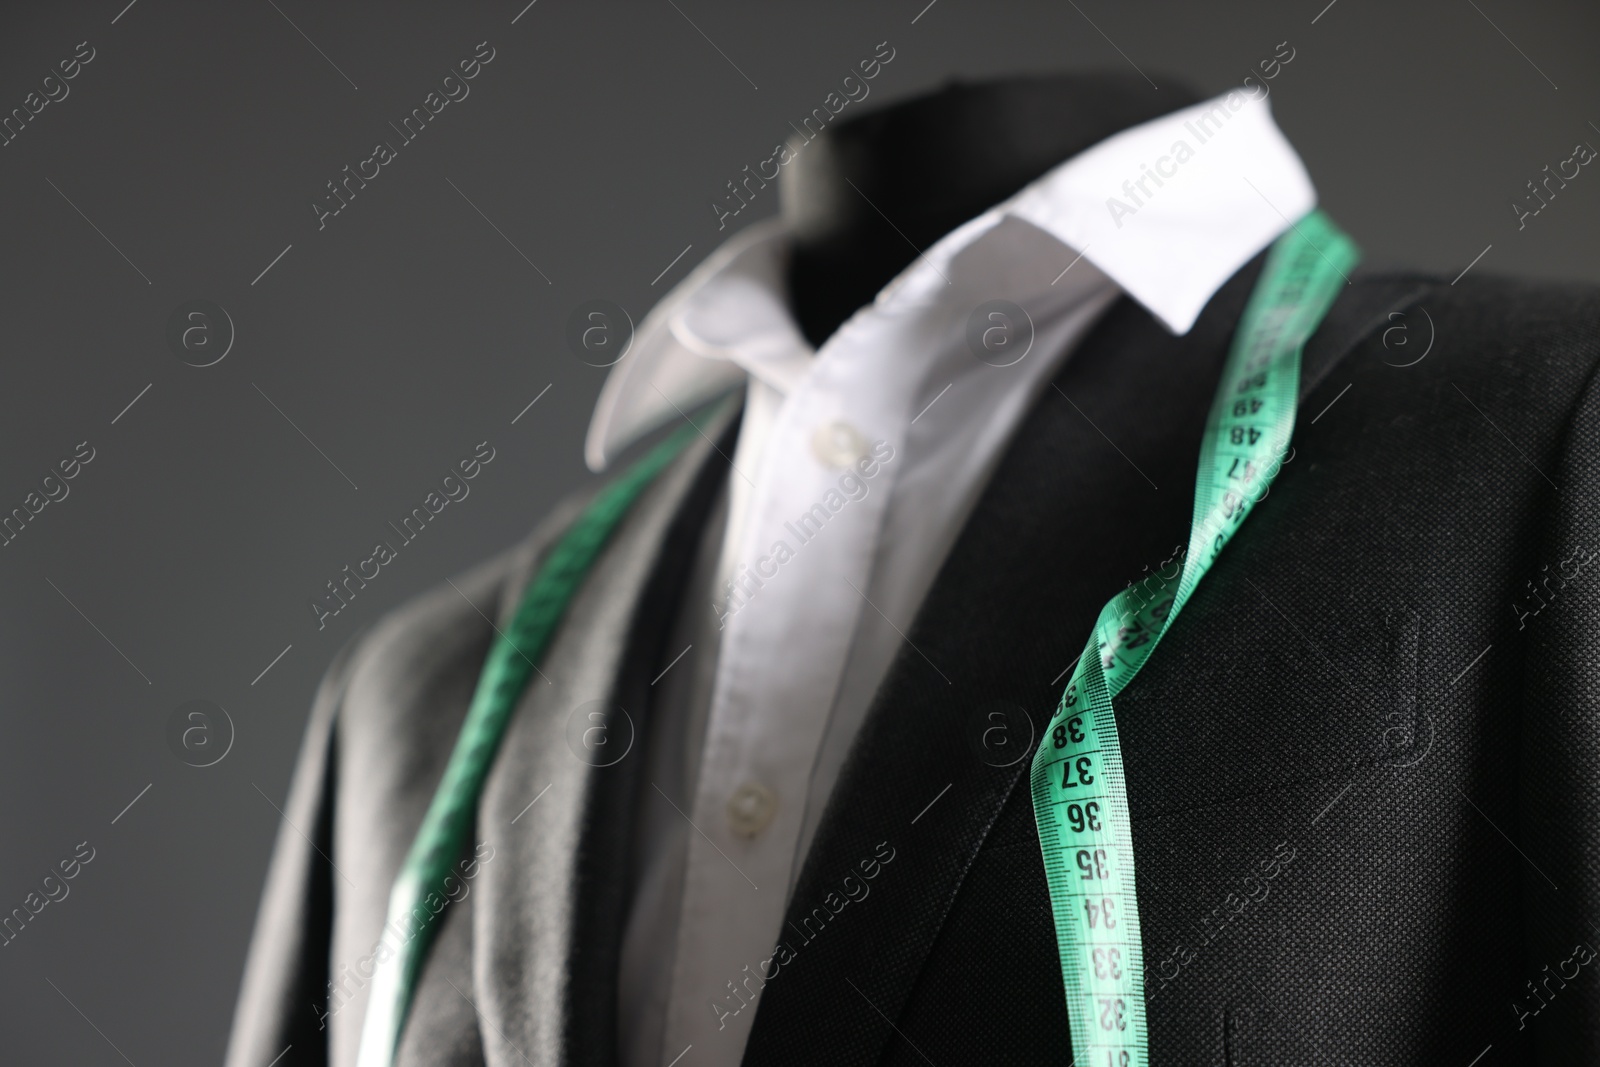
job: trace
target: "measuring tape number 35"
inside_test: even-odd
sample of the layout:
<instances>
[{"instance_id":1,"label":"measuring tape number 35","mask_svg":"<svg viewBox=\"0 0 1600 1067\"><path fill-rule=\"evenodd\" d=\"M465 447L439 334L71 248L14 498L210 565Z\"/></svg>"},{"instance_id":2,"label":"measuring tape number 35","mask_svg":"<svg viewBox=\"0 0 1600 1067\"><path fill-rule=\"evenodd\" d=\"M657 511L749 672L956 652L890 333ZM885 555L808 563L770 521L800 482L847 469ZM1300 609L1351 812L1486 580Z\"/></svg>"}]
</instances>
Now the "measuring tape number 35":
<instances>
[{"instance_id":1,"label":"measuring tape number 35","mask_svg":"<svg viewBox=\"0 0 1600 1067\"><path fill-rule=\"evenodd\" d=\"M1123 767L1112 701L1136 675L1213 562L1277 474L1294 428L1302 349L1335 300L1359 254L1353 242L1318 209L1302 219L1274 243L1238 326L1209 415L1201 451L1190 535L1177 582L1148 597L1132 586L1104 605L1031 765L1031 793L1052 905L1075 1062L1080 1067L1146 1067L1148 1060L1143 957L1135 883L1135 865Z\"/></svg>"}]
</instances>

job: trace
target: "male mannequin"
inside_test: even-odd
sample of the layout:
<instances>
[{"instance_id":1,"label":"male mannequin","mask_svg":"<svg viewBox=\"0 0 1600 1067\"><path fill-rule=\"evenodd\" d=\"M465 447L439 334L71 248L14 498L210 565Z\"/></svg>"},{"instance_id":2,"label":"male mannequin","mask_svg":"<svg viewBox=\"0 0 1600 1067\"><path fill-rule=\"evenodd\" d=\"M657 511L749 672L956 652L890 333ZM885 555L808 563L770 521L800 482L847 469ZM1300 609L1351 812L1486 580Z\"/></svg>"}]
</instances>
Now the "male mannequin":
<instances>
[{"instance_id":1,"label":"male mannequin","mask_svg":"<svg viewBox=\"0 0 1600 1067\"><path fill-rule=\"evenodd\" d=\"M1358 275L1306 350L1297 453L1138 680L1118 700L1140 875L1153 1063L1464 1062L1492 1043L1508 1062L1578 1062L1600 1042L1600 992L1573 943L1594 944L1600 736L1586 695L1600 647L1600 587L1574 576L1532 625L1508 611L1524 581L1573 556L1600 496L1600 402L1588 386L1600 351L1600 310L1590 289ZM795 925L885 841L894 853L861 903L842 909L762 991L744 1063L1068 1062L1067 1016L1024 765L986 762L970 743L975 710L996 699L1022 708L1038 733L1100 604L1169 556L1185 534L1199 436L1226 347L1260 257L1220 288L1189 333L1176 338L1130 299L1113 305L1055 378L1020 428L924 602L853 746L789 899ZM572 761L563 743L572 706L599 691L648 722L652 681L678 651L665 640L737 429L723 423L642 498L576 601L506 737L479 809L479 836L497 846L473 893L445 911L401 1047L399 1063L612 1063L616 1055L616 987L629 815L644 784L627 761L601 770ZM379 625L335 664L316 706L286 815L311 838L280 838L228 1062L255 1066L291 1044L306 1062L352 1063L362 990L332 1016L327 986L377 938L389 885L432 792L487 648L551 541L574 512L565 506L518 551L484 565L449 587ZM796 237L789 284L804 333L816 344L931 240L1078 149L1180 104L1108 77L953 90L836 128L801 154L783 200ZM1439 330L1435 358L1401 371L1387 361L1381 331L1421 304ZM1020 130L1055 134L989 143L987 133L1021 114ZM1054 126L1031 117L1041 102L1074 118ZM1346 385L1353 391L1333 417L1314 419ZM1155 489L1130 489L1129 456ZM537 817L517 818L546 781Z\"/></svg>"}]
</instances>

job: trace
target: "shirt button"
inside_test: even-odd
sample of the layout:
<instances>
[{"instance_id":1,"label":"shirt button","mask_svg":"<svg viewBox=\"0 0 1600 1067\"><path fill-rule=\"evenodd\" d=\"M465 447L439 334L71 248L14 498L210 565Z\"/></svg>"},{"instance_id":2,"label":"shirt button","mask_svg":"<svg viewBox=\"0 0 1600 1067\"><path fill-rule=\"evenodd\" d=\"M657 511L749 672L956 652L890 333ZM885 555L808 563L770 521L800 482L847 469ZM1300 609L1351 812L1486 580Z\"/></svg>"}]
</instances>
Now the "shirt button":
<instances>
[{"instance_id":1,"label":"shirt button","mask_svg":"<svg viewBox=\"0 0 1600 1067\"><path fill-rule=\"evenodd\" d=\"M846 421L836 420L819 426L812 439L812 448L817 459L827 466L837 469L845 469L853 466L867 454L867 442L862 433Z\"/></svg>"},{"instance_id":2,"label":"shirt button","mask_svg":"<svg viewBox=\"0 0 1600 1067\"><path fill-rule=\"evenodd\" d=\"M756 783L744 783L737 788L728 801L727 812L730 828L735 834L752 839L771 822L777 808L777 796L771 789Z\"/></svg>"}]
</instances>

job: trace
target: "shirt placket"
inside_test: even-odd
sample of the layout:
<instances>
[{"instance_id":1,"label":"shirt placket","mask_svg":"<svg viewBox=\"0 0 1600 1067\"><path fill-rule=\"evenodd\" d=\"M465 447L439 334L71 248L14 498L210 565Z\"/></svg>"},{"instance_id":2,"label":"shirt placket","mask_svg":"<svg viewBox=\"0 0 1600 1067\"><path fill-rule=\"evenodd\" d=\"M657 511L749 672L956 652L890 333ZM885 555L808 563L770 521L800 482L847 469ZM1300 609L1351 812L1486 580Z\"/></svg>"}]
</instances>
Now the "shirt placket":
<instances>
[{"instance_id":1,"label":"shirt placket","mask_svg":"<svg viewBox=\"0 0 1600 1067\"><path fill-rule=\"evenodd\" d=\"M696 832L690 839L678 949L666 1030L666 1047L743 1045L782 925L810 778L858 621L872 606L865 601L877 539L893 486L895 463L879 457L902 448L905 398L915 376L887 373L867 361L895 351L896 322L870 314L854 322L818 354L816 367L779 411L756 471L734 471L730 477L756 476L726 612L717 675L691 815ZM876 466L874 477L864 479L858 460Z\"/></svg>"}]
</instances>

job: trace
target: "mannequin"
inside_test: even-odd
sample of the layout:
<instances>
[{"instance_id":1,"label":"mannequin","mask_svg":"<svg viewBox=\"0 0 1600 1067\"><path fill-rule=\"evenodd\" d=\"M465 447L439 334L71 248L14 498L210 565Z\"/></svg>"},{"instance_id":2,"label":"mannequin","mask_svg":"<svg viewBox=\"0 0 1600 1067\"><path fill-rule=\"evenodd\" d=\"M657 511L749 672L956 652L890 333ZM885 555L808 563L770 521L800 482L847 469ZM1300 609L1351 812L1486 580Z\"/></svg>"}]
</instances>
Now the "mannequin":
<instances>
[{"instance_id":1,"label":"mannequin","mask_svg":"<svg viewBox=\"0 0 1600 1067\"><path fill-rule=\"evenodd\" d=\"M1600 992L1575 980L1537 1019L1525 987L1541 966L1587 960L1582 917L1600 898L1600 719L1593 715L1594 663L1600 663L1600 591L1575 584L1519 630L1503 592L1592 540L1600 486L1600 295L1593 287L1499 279L1479 268L1462 277L1356 271L1305 351L1295 443L1305 456L1284 471L1117 709L1140 865L1139 914L1153 990L1149 1042L1155 1063L1590 1063L1600 1030ZM1169 554L1185 530L1208 405L1256 276L1241 268L1214 293L1191 329L1176 336L1138 299L1117 300L1061 364L1014 434L897 646L791 885L782 926L806 938L802 952L756 964L764 984L742 1056L745 1064L1061 1062L1071 1028L1035 812L1023 767L979 758L972 729L998 700L1021 708L1042 744L1064 667L1124 579ZM652 788L637 759L608 768L575 756L572 711L597 698L639 708L685 647L666 638L718 484L733 484L718 448L736 429L731 412L704 428L617 529L559 624L560 669L522 694L474 811L496 858L483 864L471 896L445 910L404 1035L404 1062L473 1067L519 1053L583 1067L617 1063L620 941L628 907L630 804ZM331 1011L337 987L385 930L384 897L426 810L498 627L476 604L514 606L594 490L585 488L522 544L367 631L336 660L312 710L240 995L229 1065L354 1063L361 1010ZM785 166L778 196L795 243L787 287L807 336L821 341L930 243L1078 152L1193 97L1100 75L957 85L829 129ZM1216 937L1209 918L1252 873L1284 868L1289 848L1299 858L1236 936ZM1391 331L1426 314L1452 352L1397 371ZM1386 726L1425 739L1436 719L1451 726L1427 759L1382 745ZM867 903L831 904L849 871L874 878ZM745 974L716 969L731 993Z\"/></svg>"},{"instance_id":2,"label":"mannequin","mask_svg":"<svg viewBox=\"0 0 1600 1067\"><path fill-rule=\"evenodd\" d=\"M1010 78L976 83L953 81L940 90L830 126L801 150L780 177L781 212L794 237L788 279L789 296L802 332L817 347L930 244L971 218L992 207L1065 160L1115 133L1199 101L1194 91L1163 79L1164 88L1154 92L1143 78L1115 73Z\"/></svg>"}]
</instances>

